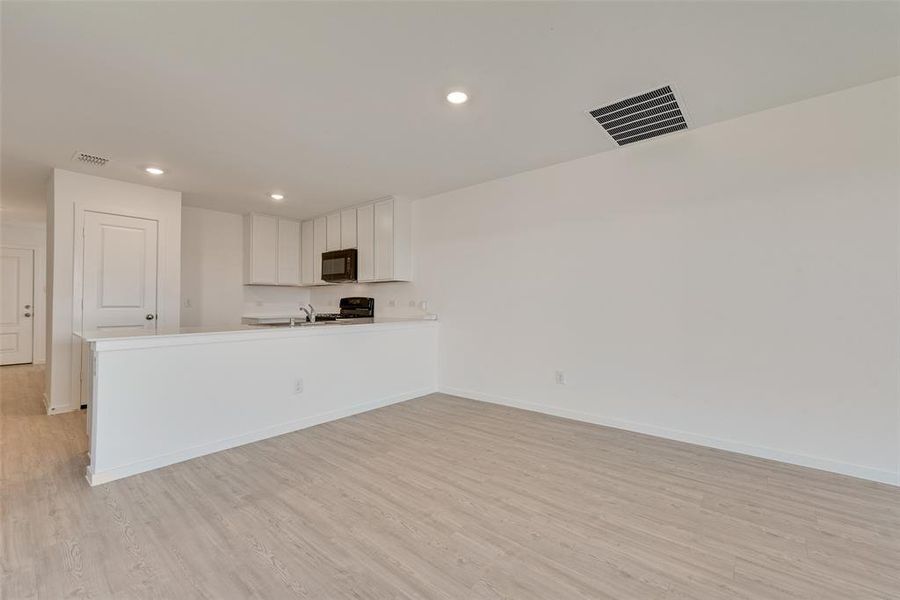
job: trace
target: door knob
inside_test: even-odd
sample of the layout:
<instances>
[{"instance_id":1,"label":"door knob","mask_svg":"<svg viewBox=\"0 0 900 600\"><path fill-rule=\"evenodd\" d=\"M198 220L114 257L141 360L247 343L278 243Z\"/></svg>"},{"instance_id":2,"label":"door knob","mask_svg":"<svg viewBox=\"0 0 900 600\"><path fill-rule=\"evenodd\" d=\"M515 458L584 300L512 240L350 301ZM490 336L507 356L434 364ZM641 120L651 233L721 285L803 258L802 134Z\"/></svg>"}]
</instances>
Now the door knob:
<instances>
[{"instance_id":1,"label":"door knob","mask_svg":"<svg viewBox=\"0 0 900 600\"><path fill-rule=\"evenodd\" d=\"M151 313L148 313L145 318L147 320L153 320L155 317L155 315Z\"/></svg>"},{"instance_id":2,"label":"door knob","mask_svg":"<svg viewBox=\"0 0 900 600\"><path fill-rule=\"evenodd\" d=\"M27 304L23 307L26 309L30 309L31 307L31 305L29 304Z\"/></svg>"},{"instance_id":3,"label":"door knob","mask_svg":"<svg viewBox=\"0 0 900 600\"><path fill-rule=\"evenodd\" d=\"M25 313L24 314L25 317L30 317L31 315L31 313L29 312L27 312Z\"/></svg>"}]
</instances>

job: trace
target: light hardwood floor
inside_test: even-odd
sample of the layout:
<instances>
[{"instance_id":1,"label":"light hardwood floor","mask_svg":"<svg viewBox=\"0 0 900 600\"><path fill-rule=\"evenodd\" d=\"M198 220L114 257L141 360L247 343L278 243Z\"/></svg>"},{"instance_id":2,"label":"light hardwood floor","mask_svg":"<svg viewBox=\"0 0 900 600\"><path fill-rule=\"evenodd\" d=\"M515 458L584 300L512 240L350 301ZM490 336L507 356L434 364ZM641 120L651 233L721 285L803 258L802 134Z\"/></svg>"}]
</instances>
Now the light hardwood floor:
<instances>
[{"instance_id":1,"label":"light hardwood floor","mask_svg":"<svg viewBox=\"0 0 900 600\"><path fill-rule=\"evenodd\" d=\"M0 368L2 398L0 501L2 536L2 598L360 598L667 599L682 598L900 599L900 489L705 448L443 395L426 397L92 488L83 479L86 445L83 413L44 416L41 399L43 370L30 366Z\"/></svg>"}]
</instances>

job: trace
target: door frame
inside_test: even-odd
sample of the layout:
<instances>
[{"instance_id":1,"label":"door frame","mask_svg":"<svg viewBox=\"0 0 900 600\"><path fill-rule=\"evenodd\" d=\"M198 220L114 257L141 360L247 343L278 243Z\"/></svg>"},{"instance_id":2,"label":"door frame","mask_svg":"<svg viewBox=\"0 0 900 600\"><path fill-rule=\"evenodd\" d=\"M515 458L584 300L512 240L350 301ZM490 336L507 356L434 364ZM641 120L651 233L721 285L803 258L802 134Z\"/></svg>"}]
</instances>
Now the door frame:
<instances>
[{"instance_id":1,"label":"door frame","mask_svg":"<svg viewBox=\"0 0 900 600\"><path fill-rule=\"evenodd\" d=\"M37 259L38 253L40 248L36 245L14 244L7 244L3 243L0 249L25 250L31 252L32 270L32 308L31 315L32 342L31 357L29 363L18 363L21 364L35 364L34 358L35 354L35 338L36 328L35 324L39 318L43 318L43 314L37 312L38 284Z\"/></svg>"}]
</instances>

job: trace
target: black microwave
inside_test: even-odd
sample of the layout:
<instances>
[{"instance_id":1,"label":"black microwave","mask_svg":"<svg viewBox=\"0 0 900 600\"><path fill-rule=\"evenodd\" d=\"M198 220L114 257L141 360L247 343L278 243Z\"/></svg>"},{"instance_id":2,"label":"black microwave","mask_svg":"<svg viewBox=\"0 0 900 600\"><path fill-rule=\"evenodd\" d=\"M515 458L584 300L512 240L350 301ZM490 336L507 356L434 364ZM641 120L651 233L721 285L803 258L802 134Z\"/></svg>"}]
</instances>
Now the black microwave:
<instances>
[{"instance_id":1,"label":"black microwave","mask_svg":"<svg viewBox=\"0 0 900 600\"><path fill-rule=\"evenodd\" d=\"M329 282L355 282L357 279L357 249L347 249L325 252L322 255L322 280Z\"/></svg>"}]
</instances>

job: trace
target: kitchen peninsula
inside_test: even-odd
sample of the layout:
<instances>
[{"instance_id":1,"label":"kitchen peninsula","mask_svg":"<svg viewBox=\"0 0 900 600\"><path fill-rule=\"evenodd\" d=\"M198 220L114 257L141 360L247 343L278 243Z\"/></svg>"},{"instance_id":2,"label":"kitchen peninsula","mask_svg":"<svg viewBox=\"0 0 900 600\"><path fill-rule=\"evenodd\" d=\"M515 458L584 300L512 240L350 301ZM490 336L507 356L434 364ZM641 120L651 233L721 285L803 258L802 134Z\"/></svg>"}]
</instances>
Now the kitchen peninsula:
<instances>
[{"instance_id":1,"label":"kitchen peninsula","mask_svg":"<svg viewBox=\"0 0 900 600\"><path fill-rule=\"evenodd\" d=\"M433 320L377 319L364 323L349 322L276 328L243 326L215 330L191 328L140 334L87 333L81 336L89 347L89 408L90 462L86 476L92 486L416 397L436 391L438 323Z\"/></svg>"}]
</instances>

